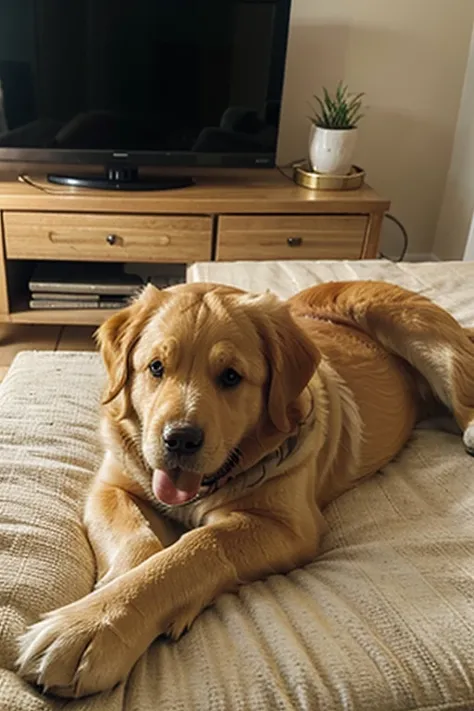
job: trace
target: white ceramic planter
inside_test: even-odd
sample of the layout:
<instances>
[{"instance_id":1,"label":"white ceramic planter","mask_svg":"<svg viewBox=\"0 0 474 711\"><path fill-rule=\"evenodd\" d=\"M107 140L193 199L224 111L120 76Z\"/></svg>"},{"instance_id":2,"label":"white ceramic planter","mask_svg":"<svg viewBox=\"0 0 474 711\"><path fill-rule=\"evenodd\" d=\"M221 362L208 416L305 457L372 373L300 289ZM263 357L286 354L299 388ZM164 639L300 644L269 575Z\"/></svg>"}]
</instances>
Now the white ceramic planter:
<instances>
[{"instance_id":1,"label":"white ceramic planter","mask_svg":"<svg viewBox=\"0 0 474 711\"><path fill-rule=\"evenodd\" d=\"M340 130L336 129L328 129L312 126L310 131L309 146L309 157L312 168L315 172L328 174L343 175L347 175L350 171L357 138L358 128Z\"/></svg>"}]
</instances>

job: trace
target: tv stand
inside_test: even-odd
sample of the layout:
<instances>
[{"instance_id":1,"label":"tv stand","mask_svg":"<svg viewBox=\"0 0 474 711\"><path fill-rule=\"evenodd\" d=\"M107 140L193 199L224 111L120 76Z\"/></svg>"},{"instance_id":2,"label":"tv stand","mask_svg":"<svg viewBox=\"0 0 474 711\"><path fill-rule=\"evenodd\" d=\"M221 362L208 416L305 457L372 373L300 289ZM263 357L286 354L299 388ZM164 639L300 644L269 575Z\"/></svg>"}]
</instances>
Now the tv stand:
<instances>
[{"instance_id":1,"label":"tv stand","mask_svg":"<svg viewBox=\"0 0 474 711\"><path fill-rule=\"evenodd\" d=\"M47 174L48 182L73 187L81 187L95 189L131 191L147 191L168 190L188 187L194 184L194 180L190 177L174 176L159 177L153 176L139 176L138 168L126 166L107 166L103 176L94 175L77 177L58 174Z\"/></svg>"},{"instance_id":2,"label":"tv stand","mask_svg":"<svg viewBox=\"0 0 474 711\"><path fill-rule=\"evenodd\" d=\"M30 310L28 282L37 260L105 262L133 265L174 263L183 264L204 261L271 260L368 259L377 257L381 226L390 202L378 196L367 184L357 190L336 192L314 191L299 187L275 171L261 170L242 176L202 176L191 190L171 190L163 192L125 192L57 187L48 183L43 175L28 183L19 182L14 176L0 180L0 322L58 324L99 324L111 314L107 309L54 310L42 309Z\"/></svg>"}]
</instances>

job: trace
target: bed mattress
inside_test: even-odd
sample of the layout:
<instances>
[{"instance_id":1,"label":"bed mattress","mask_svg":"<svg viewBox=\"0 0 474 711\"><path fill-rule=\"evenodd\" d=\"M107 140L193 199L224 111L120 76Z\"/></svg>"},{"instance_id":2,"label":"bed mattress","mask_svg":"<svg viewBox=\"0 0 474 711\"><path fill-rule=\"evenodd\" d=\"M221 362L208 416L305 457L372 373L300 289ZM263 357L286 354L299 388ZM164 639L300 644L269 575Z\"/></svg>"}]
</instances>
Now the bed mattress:
<instances>
[{"instance_id":1,"label":"bed mattress","mask_svg":"<svg viewBox=\"0 0 474 711\"><path fill-rule=\"evenodd\" d=\"M236 711L272 709L406 711L410 709L474 709L474 459L465 454L458 436L430 430L417 430L403 453L380 473L338 499L325 512L329 527L319 558L305 568L242 587L238 593L222 595L176 644L159 638L136 665L126 681L109 692L78 701L54 700L18 678L14 671L17 636L43 612L85 595L93 585L94 565L80 521L81 503L101 456L97 432L99 398L105 375L97 354L26 352L19 354L0 388L0 707L1 711L85 710ZM188 272L188 280L225 282L256 291L271 288L284 298L309 285L333 279L385 279L419 291L451 311L463 325L474 325L474 263L402 264L375 262L297 262L196 264Z\"/></svg>"}]
</instances>

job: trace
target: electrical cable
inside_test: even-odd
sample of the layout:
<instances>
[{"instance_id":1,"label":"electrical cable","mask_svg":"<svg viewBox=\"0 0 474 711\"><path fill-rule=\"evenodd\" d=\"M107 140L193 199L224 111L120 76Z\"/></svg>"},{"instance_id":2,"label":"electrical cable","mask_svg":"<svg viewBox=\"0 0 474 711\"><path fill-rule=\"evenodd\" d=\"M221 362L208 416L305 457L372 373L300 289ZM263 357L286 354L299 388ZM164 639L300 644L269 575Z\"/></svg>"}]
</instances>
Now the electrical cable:
<instances>
[{"instance_id":1,"label":"electrical cable","mask_svg":"<svg viewBox=\"0 0 474 711\"><path fill-rule=\"evenodd\" d=\"M303 157L298 159L294 160L282 165L275 165L276 169L280 172L280 174L288 180L294 183L293 177L284 171L287 169L292 169L296 164L304 162L305 160Z\"/></svg>"},{"instance_id":2,"label":"electrical cable","mask_svg":"<svg viewBox=\"0 0 474 711\"><path fill-rule=\"evenodd\" d=\"M292 182L294 182L292 176L285 173L285 168L288 168L292 166L290 165L281 166L275 165L276 169L280 172L280 174L288 180Z\"/></svg>"},{"instance_id":3,"label":"electrical cable","mask_svg":"<svg viewBox=\"0 0 474 711\"><path fill-rule=\"evenodd\" d=\"M22 183L34 188L39 191L40 191L49 195L69 195L73 194L74 188L70 188L69 190L48 188L33 179L28 175L23 173L17 176L17 180Z\"/></svg>"},{"instance_id":4,"label":"electrical cable","mask_svg":"<svg viewBox=\"0 0 474 711\"><path fill-rule=\"evenodd\" d=\"M381 258L388 259L393 262L402 262L406 255L409 241L407 232L404 226L399 219L390 213L385 213L384 217L396 224L399 228L401 232L403 241L403 246L400 254L397 259L393 259L380 252L379 255Z\"/></svg>"}]
</instances>

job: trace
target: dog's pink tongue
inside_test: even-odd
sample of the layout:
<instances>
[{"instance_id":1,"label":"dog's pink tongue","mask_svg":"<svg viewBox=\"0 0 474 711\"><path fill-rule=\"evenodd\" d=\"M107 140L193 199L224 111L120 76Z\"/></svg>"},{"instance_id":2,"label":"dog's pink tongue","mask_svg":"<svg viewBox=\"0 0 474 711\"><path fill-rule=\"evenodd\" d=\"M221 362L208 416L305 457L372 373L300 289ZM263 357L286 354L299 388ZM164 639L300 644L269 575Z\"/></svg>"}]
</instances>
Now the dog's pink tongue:
<instances>
[{"instance_id":1,"label":"dog's pink tongue","mask_svg":"<svg viewBox=\"0 0 474 711\"><path fill-rule=\"evenodd\" d=\"M157 469L153 471L152 486L153 492L156 498L163 503L171 506L186 503L195 497L198 492L200 485L200 477L192 472L181 471L178 476L177 482L175 485L166 471Z\"/></svg>"}]
</instances>

